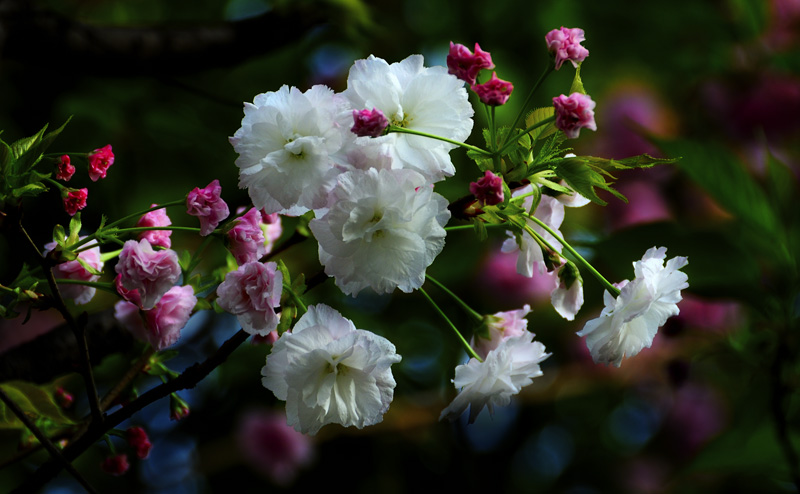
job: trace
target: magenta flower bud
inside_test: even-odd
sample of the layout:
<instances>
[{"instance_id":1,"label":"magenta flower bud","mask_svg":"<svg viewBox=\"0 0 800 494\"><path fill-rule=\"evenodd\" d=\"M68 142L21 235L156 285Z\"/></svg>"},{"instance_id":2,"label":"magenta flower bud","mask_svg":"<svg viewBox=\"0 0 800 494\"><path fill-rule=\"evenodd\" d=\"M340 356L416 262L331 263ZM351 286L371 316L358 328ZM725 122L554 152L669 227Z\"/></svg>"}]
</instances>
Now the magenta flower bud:
<instances>
[{"instance_id":1,"label":"magenta flower bud","mask_svg":"<svg viewBox=\"0 0 800 494\"><path fill-rule=\"evenodd\" d=\"M353 110L354 125L350 130L359 137L379 137L390 123L381 110L374 108L370 110L365 109L361 110Z\"/></svg>"},{"instance_id":2,"label":"magenta flower bud","mask_svg":"<svg viewBox=\"0 0 800 494\"><path fill-rule=\"evenodd\" d=\"M175 283L181 275L177 254L171 250L155 251L147 240L143 239L139 241L128 240L124 245L115 269L120 276L120 284L127 290L137 290L141 300L141 308L147 310L152 309L161 298Z\"/></svg>"},{"instance_id":3,"label":"magenta flower bud","mask_svg":"<svg viewBox=\"0 0 800 494\"><path fill-rule=\"evenodd\" d=\"M100 148L96 149L88 154L89 166L89 175L91 180L95 182L99 179L106 177L107 169L114 164L115 157L110 144Z\"/></svg>"},{"instance_id":4,"label":"magenta flower bud","mask_svg":"<svg viewBox=\"0 0 800 494\"><path fill-rule=\"evenodd\" d=\"M107 458L101 462L101 469L108 474L116 476L122 476L129 468L128 456L124 454L118 454Z\"/></svg>"},{"instance_id":5,"label":"magenta flower bud","mask_svg":"<svg viewBox=\"0 0 800 494\"><path fill-rule=\"evenodd\" d=\"M171 393L170 398L170 420L181 420L187 417L190 413L190 409L188 404L175 393Z\"/></svg>"},{"instance_id":6,"label":"magenta flower bud","mask_svg":"<svg viewBox=\"0 0 800 494\"><path fill-rule=\"evenodd\" d=\"M559 130L563 131L568 138L577 138L581 128L585 127L596 132L596 126L593 110L595 106L595 102L587 95L579 93L572 93L569 97L562 95L553 98L553 103L555 108L556 126Z\"/></svg>"},{"instance_id":7,"label":"magenta flower bud","mask_svg":"<svg viewBox=\"0 0 800 494\"><path fill-rule=\"evenodd\" d=\"M195 188L187 195L187 214L198 217L201 227L201 236L207 236L218 226L221 221L228 217L229 213L229 209L227 205L221 198L221 187L218 180L216 179L203 189Z\"/></svg>"},{"instance_id":8,"label":"magenta flower bud","mask_svg":"<svg viewBox=\"0 0 800 494\"><path fill-rule=\"evenodd\" d=\"M140 459L146 459L149 455L152 445L146 432L142 427L135 426L126 430L126 438L130 446L134 449L136 456Z\"/></svg>"},{"instance_id":9,"label":"magenta flower bud","mask_svg":"<svg viewBox=\"0 0 800 494\"><path fill-rule=\"evenodd\" d=\"M147 213L142 216L136 224L136 227L165 227L171 225L171 221L166 212L166 208L161 208ZM152 246L160 246L166 248L171 248L171 242L170 238L172 230L153 230L140 233L139 238L148 240ZM158 204L151 204L151 207L156 207Z\"/></svg>"},{"instance_id":10,"label":"magenta flower bud","mask_svg":"<svg viewBox=\"0 0 800 494\"><path fill-rule=\"evenodd\" d=\"M482 205L495 205L504 202L503 181L501 177L486 169L485 175L476 182L470 183L469 190L478 200Z\"/></svg>"},{"instance_id":11,"label":"magenta flower bud","mask_svg":"<svg viewBox=\"0 0 800 494\"><path fill-rule=\"evenodd\" d=\"M494 71L492 77L485 83L478 85L473 85L472 89L479 97L484 104L491 106L500 106L506 103L513 90L513 85L509 82L498 79Z\"/></svg>"},{"instance_id":12,"label":"magenta flower bud","mask_svg":"<svg viewBox=\"0 0 800 494\"><path fill-rule=\"evenodd\" d=\"M72 177L75 171L75 167L71 163L70 157L67 155L63 155L57 159L57 167L56 178L65 181L69 181Z\"/></svg>"},{"instance_id":13,"label":"magenta flower bud","mask_svg":"<svg viewBox=\"0 0 800 494\"><path fill-rule=\"evenodd\" d=\"M71 216L73 216L80 210L86 207L87 203L88 191L87 187L80 189L66 189L66 194L62 196L65 211Z\"/></svg>"},{"instance_id":14,"label":"magenta flower bud","mask_svg":"<svg viewBox=\"0 0 800 494\"><path fill-rule=\"evenodd\" d=\"M447 56L446 61L449 73L466 82L472 87L475 83L480 70L485 69L492 70L495 66L492 61L490 53L482 50L477 42L475 45L475 53L473 54L465 45L450 43L450 50Z\"/></svg>"},{"instance_id":15,"label":"magenta flower bud","mask_svg":"<svg viewBox=\"0 0 800 494\"><path fill-rule=\"evenodd\" d=\"M252 208L246 213L237 219L234 226L228 232L229 248L231 252L240 266L249 262L256 262L267 253L266 242L261 226L261 213L256 208Z\"/></svg>"},{"instance_id":16,"label":"magenta flower bud","mask_svg":"<svg viewBox=\"0 0 800 494\"><path fill-rule=\"evenodd\" d=\"M577 28L566 28L562 26L560 29L555 29L549 32L545 37L548 49L555 59L555 69L559 70L564 61L568 61L572 63L575 68L589 55L589 51L579 44L585 40L583 29Z\"/></svg>"}]
</instances>

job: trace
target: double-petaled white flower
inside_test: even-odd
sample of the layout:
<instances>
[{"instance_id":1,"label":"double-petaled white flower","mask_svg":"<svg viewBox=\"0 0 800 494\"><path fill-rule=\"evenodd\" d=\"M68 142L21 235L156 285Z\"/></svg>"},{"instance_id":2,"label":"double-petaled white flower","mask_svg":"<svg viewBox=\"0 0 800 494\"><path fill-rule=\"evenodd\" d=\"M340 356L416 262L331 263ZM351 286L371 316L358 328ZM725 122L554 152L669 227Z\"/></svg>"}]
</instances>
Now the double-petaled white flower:
<instances>
[{"instance_id":1,"label":"double-petaled white flower","mask_svg":"<svg viewBox=\"0 0 800 494\"><path fill-rule=\"evenodd\" d=\"M325 216L311 221L309 226L319 244L319 256L327 274L334 277L336 283L344 293L354 296L368 286L378 293L390 293L396 288L408 293L421 286L425 278L425 271L442 249L446 233L443 227L450 217L446 199L434 192L421 175L411 170L368 169L346 172L338 177L338 184L331 193L331 207Z\"/></svg>"},{"instance_id":2,"label":"double-petaled white flower","mask_svg":"<svg viewBox=\"0 0 800 494\"><path fill-rule=\"evenodd\" d=\"M440 418L457 419L469 406L470 410L469 423L473 422L484 407L488 407L490 414L493 414L494 406L505 406L509 404L512 396L519 393L523 387L532 383L533 378L542 375L539 363L549 356L542 343L533 341L534 334L525 330L521 335L501 340L498 346L490 351L482 363L473 357L466 363L456 367L453 383L460 391L450 405L442 411Z\"/></svg>"},{"instance_id":3,"label":"double-petaled white flower","mask_svg":"<svg viewBox=\"0 0 800 494\"><path fill-rule=\"evenodd\" d=\"M631 281L626 280L616 285L622 292L615 298L607 290L604 295L605 307L602 311L600 317L587 322L583 330L576 334L586 337L586 342L595 363L612 364L619 367L623 358L635 356L643 347L650 347L659 327L663 325L669 317L679 314L677 303L683 300L679 291L688 287L688 278L685 273L678 271L688 263L687 257L675 257L664 263L666 256L666 248L653 247L647 251L641 260L634 262L635 279Z\"/></svg>"},{"instance_id":4,"label":"double-petaled white flower","mask_svg":"<svg viewBox=\"0 0 800 494\"><path fill-rule=\"evenodd\" d=\"M472 117L474 113L462 81L447 72L446 67L424 67L422 55L412 55L400 62L389 64L383 59L372 56L355 62L349 72L347 89L343 94L356 110L365 109L378 109L386 116L391 125L432 134L462 142L470 135L473 124ZM424 175L429 182L436 182L454 174L455 170L448 153L456 146L443 141L401 133L391 133L385 136L375 138L363 137L358 140L367 141L370 146L383 146L392 156L392 168L412 169Z\"/></svg>"},{"instance_id":5,"label":"double-petaled white flower","mask_svg":"<svg viewBox=\"0 0 800 494\"><path fill-rule=\"evenodd\" d=\"M240 187L247 188L254 206L268 214L278 212L295 215L325 206L327 192L335 182L335 177L340 171L336 168L334 155L340 150L352 124L352 115L346 100L325 86L317 85L303 93L295 87L282 86L278 91L256 95L253 104L245 103L242 127L229 139L239 156L235 163L240 169Z\"/></svg>"},{"instance_id":6,"label":"double-petaled white flower","mask_svg":"<svg viewBox=\"0 0 800 494\"><path fill-rule=\"evenodd\" d=\"M284 333L275 343L262 371L262 383L280 399L286 401L287 423L300 432L315 435L323 425L333 423L360 428L381 422L392 400L396 383L391 373L391 365L401 360L393 344L384 338L368 331L357 329L352 322L330 307L321 304L308 307L308 312L299 319L291 332Z\"/></svg>"}]
</instances>

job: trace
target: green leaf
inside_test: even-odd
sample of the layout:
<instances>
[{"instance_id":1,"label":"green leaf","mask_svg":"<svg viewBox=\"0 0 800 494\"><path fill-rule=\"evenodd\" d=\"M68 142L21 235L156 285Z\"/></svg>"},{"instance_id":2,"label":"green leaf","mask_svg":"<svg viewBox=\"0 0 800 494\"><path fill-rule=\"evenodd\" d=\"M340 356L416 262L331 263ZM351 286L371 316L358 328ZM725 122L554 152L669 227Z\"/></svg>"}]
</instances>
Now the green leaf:
<instances>
[{"instance_id":1,"label":"green leaf","mask_svg":"<svg viewBox=\"0 0 800 494\"><path fill-rule=\"evenodd\" d=\"M45 125L38 133L32 136L23 138L20 139L11 144L11 150L14 157L18 159L30 150L36 144L41 141L43 135L46 130L48 125Z\"/></svg>"},{"instance_id":2,"label":"green leaf","mask_svg":"<svg viewBox=\"0 0 800 494\"><path fill-rule=\"evenodd\" d=\"M70 219L69 228L69 236L67 240L67 245L71 247L79 241L79 237L81 226L81 213L77 212L75 216Z\"/></svg>"},{"instance_id":3,"label":"green leaf","mask_svg":"<svg viewBox=\"0 0 800 494\"><path fill-rule=\"evenodd\" d=\"M570 90L570 94L575 93L587 94L583 85L580 75L582 63L581 61L576 69L575 74Z\"/></svg>"},{"instance_id":4,"label":"green leaf","mask_svg":"<svg viewBox=\"0 0 800 494\"><path fill-rule=\"evenodd\" d=\"M580 157L566 158L558 161L555 167L555 171L558 176L566 181L569 186L576 192L596 203L605 206L607 202L599 198L595 192L595 188L599 188L609 192L623 201L627 202L624 196L612 188L602 175Z\"/></svg>"},{"instance_id":5,"label":"green leaf","mask_svg":"<svg viewBox=\"0 0 800 494\"><path fill-rule=\"evenodd\" d=\"M474 228L476 234L480 242L481 241L485 241L488 237L487 228L486 230L485 223L479 218L473 218L472 221Z\"/></svg>"},{"instance_id":6,"label":"green leaf","mask_svg":"<svg viewBox=\"0 0 800 494\"><path fill-rule=\"evenodd\" d=\"M528 128L544 120L553 116L555 111L554 106L538 108L530 112L525 119L525 127ZM548 124L537 128L531 131L529 135L533 141L550 136L557 131L554 121Z\"/></svg>"},{"instance_id":7,"label":"green leaf","mask_svg":"<svg viewBox=\"0 0 800 494\"><path fill-rule=\"evenodd\" d=\"M292 281L291 286L292 291L297 294L300 295L304 294L307 288L305 282L305 275L301 273Z\"/></svg>"},{"instance_id":8,"label":"green leaf","mask_svg":"<svg viewBox=\"0 0 800 494\"><path fill-rule=\"evenodd\" d=\"M187 272L192 258L191 253L187 250L182 250L178 256L178 262L180 267L182 271Z\"/></svg>"},{"instance_id":9,"label":"green leaf","mask_svg":"<svg viewBox=\"0 0 800 494\"><path fill-rule=\"evenodd\" d=\"M69 425L77 423L55 402L55 390L58 386L59 381L41 386L23 381L8 381L0 384L0 388L20 407L25 414L34 420L44 418L49 420L58 425ZM14 429L25 428L17 416L4 403L0 403L0 429Z\"/></svg>"},{"instance_id":10,"label":"green leaf","mask_svg":"<svg viewBox=\"0 0 800 494\"><path fill-rule=\"evenodd\" d=\"M4 177L6 176L10 169L12 169L15 159L12 151L8 144L1 140L0 141L0 173Z\"/></svg>"}]
</instances>

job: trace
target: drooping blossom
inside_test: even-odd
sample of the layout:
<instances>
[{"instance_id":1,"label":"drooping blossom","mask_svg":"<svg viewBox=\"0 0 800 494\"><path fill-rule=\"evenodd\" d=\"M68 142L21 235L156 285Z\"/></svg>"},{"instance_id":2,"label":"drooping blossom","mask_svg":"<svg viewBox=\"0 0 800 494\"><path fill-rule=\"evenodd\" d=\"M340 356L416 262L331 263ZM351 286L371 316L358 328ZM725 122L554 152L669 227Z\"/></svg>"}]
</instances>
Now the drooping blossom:
<instances>
[{"instance_id":1,"label":"drooping blossom","mask_svg":"<svg viewBox=\"0 0 800 494\"><path fill-rule=\"evenodd\" d=\"M353 108L376 108L386 116L392 126L433 134L461 142L465 141L470 134L473 124L472 117L474 113L462 81L447 73L445 67L424 67L422 55L412 55L400 62L391 64L374 56L356 61L349 71L347 87L343 94L351 103ZM368 139L371 146L384 146L383 151L390 155L392 168L412 169L422 174L430 182L439 181L456 173L448 152L457 145L426 137L391 131L388 135Z\"/></svg>"},{"instance_id":2,"label":"drooping blossom","mask_svg":"<svg viewBox=\"0 0 800 494\"><path fill-rule=\"evenodd\" d=\"M507 232L510 238L505 240L502 247L502 252L507 253L518 252L517 265L517 272L523 276L532 277L535 268L541 274L547 271L543 250L536 241L526 232L519 238L519 243L513 233ZM547 195L542 195L539 204L536 209L533 216L540 220L551 228L558 236L563 237L559 230L564 218L564 205L554 198ZM552 247L559 253L562 245L550 234L532 220L526 219L528 226L545 240ZM515 191L512 195L513 197L530 193L533 186L528 185ZM522 207L529 211L532 206L533 202L532 196L523 199Z\"/></svg>"},{"instance_id":3,"label":"drooping blossom","mask_svg":"<svg viewBox=\"0 0 800 494\"><path fill-rule=\"evenodd\" d=\"M139 305L128 301L120 301L115 304L115 318L140 340L150 343L156 350L160 351L173 345L180 337L182 329L187 323L197 302L192 285L173 286L165 293L152 309L140 311Z\"/></svg>"},{"instance_id":4,"label":"drooping blossom","mask_svg":"<svg viewBox=\"0 0 800 494\"><path fill-rule=\"evenodd\" d=\"M62 196L65 210L70 216L74 216L78 211L86 207L87 203L88 191L87 187L80 189L65 189L65 194Z\"/></svg>"},{"instance_id":5,"label":"drooping blossom","mask_svg":"<svg viewBox=\"0 0 800 494\"><path fill-rule=\"evenodd\" d=\"M505 104L513 91L513 84L507 81L497 78L495 71L486 83L473 85L471 88L478 96L482 103L491 106L500 106Z\"/></svg>"},{"instance_id":6,"label":"drooping blossom","mask_svg":"<svg viewBox=\"0 0 800 494\"><path fill-rule=\"evenodd\" d=\"M125 437L139 459L146 459L149 455L152 445L146 432L142 427L136 426L127 429Z\"/></svg>"},{"instance_id":7,"label":"drooping blossom","mask_svg":"<svg viewBox=\"0 0 800 494\"><path fill-rule=\"evenodd\" d=\"M454 75L459 79L466 82L471 86L475 84L479 72L483 69L492 70L495 66L492 61L490 53L482 50L477 42L475 46L474 54L465 46L461 44L454 44L451 40L449 53L446 58L446 62L448 69L448 73Z\"/></svg>"},{"instance_id":8,"label":"drooping blossom","mask_svg":"<svg viewBox=\"0 0 800 494\"><path fill-rule=\"evenodd\" d=\"M117 455L106 457L101 463L101 469L108 474L115 476L120 476L127 472L130 466L128 460L127 455L123 454L117 454Z\"/></svg>"},{"instance_id":9,"label":"drooping blossom","mask_svg":"<svg viewBox=\"0 0 800 494\"><path fill-rule=\"evenodd\" d=\"M215 179L204 188L202 189L195 187L187 196L187 214L198 217L201 226L200 231L200 236L206 236L212 233L217 227L221 221L228 217L230 212L228 206L225 201L221 199L221 188L219 180Z\"/></svg>"},{"instance_id":10,"label":"drooping blossom","mask_svg":"<svg viewBox=\"0 0 800 494\"><path fill-rule=\"evenodd\" d=\"M57 159L57 167L56 178L65 181L69 181L75 173L76 169L71 163L70 157L67 155L63 155Z\"/></svg>"},{"instance_id":11,"label":"drooping blossom","mask_svg":"<svg viewBox=\"0 0 800 494\"><path fill-rule=\"evenodd\" d=\"M120 254L115 270L120 276L120 284L127 290L137 290L141 301L141 308L146 310L152 309L159 300L177 281L181 274L177 254L172 250L168 249L155 251L146 239L137 241L133 240L126 241Z\"/></svg>"},{"instance_id":12,"label":"drooping blossom","mask_svg":"<svg viewBox=\"0 0 800 494\"><path fill-rule=\"evenodd\" d=\"M277 398L286 401L287 423L300 432L314 435L326 424L337 423L345 427L353 426L360 428L381 422L392 400L396 383L391 372L391 365L401 360L393 344L384 338L368 331L357 329L353 323L327 305L308 306L308 311L298 320L291 332L283 333L272 349L262 370L262 384L274 393Z\"/></svg>"},{"instance_id":13,"label":"drooping blossom","mask_svg":"<svg viewBox=\"0 0 800 494\"><path fill-rule=\"evenodd\" d=\"M352 110L354 124L351 128L351 132L360 137L379 137L384 131L389 124L389 122L385 115L379 110L374 108L370 110L365 109L361 110Z\"/></svg>"},{"instance_id":14,"label":"drooping blossom","mask_svg":"<svg viewBox=\"0 0 800 494\"><path fill-rule=\"evenodd\" d=\"M502 177L495 174L489 170L485 170L485 175L476 182L471 182L469 188L470 192L476 197L480 204L487 205L495 205L504 202L503 182Z\"/></svg>"},{"instance_id":15,"label":"drooping blossom","mask_svg":"<svg viewBox=\"0 0 800 494\"><path fill-rule=\"evenodd\" d=\"M505 406L509 404L512 396L519 393L523 387L532 383L533 378L543 375L539 363L548 357L543 344L533 340L534 334L526 331L521 335L501 340L498 346L490 351L482 363L473 357L465 364L456 366L454 384L460 391L451 404L442 411L440 418L456 419L470 407L469 422L472 424L485 406L492 415L495 406Z\"/></svg>"},{"instance_id":16,"label":"drooping blossom","mask_svg":"<svg viewBox=\"0 0 800 494\"><path fill-rule=\"evenodd\" d=\"M217 288L217 302L221 308L236 316L243 329L250 334L266 336L278 327L279 318L274 311L280 304L280 300L283 287L283 274L277 270L277 264L273 262L266 263L254 262L249 262L242 265L235 271L228 272L223 282Z\"/></svg>"},{"instance_id":17,"label":"drooping blossom","mask_svg":"<svg viewBox=\"0 0 800 494\"><path fill-rule=\"evenodd\" d=\"M566 320L572 321L584 303L583 282L581 277L576 267L569 263L564 263L558 271L558 284L551 293L551 302L554 309Z\"/></svg>"},{"instance_id":18,"label":"drooping blossom","mask_svg":"<svg viewBox=\"0 0 800 494\"><path fill-rule=\"evenodd\" d=\"M327 195L340 171L336 166L335 154L340 150L350 131L348 121L352 121L351 108L344 98L325 86L317 85L304 92L284 85L278 91L260 94L255 97L253 104L245 103L242 127L229 139L239 156L235 163L240 169L240 187L246 188L255 207L270 213L280 212L284 214L299 215L313 209L325 207Z\"/></svg>"},{"instance_id":19,"label":"drooping blossom","mask_svg":"<svg viewBox=\"0 0 800 494\"><path fill-rule=\"evenodd\" d=\"M548 50L555 59L555 69L559 70L562 64L566 61L571 62L575 68L589 55L589 51L579 43L585 40L585 35L583 29L577 28L566 28L562 26L560 29L555 29L547 33L545 37Z\"/></svg>"},{"instance_id":20,"label":"drooping blossom","mask_svg":"<svg viewBox=\"0 0 800 494\"><path fill-rule=\"evenodd\" d=\"M257 208L251 208L248 212L236 219L234 226L227 232L228 245L231 252L239 265L257 261L267 253L264 236L261 226L261 214Z\"/></svg>"},{"instance_id":21,"label":"drooping blossom","mask_svg":"<svg viewBox=\"0 0 800 494\"><path fill-rule=\"evenodd\" d=\"M168 215L165 208L161 208L144 214L136 223L136 227L164 227L172 225L171 220ZM171 248L171 230L152 230L139 233L139 238L148 240L152 247L160 246L166 248ZM151 204L151 208L157 206L157 204Z\"/></svg>"},{"instance_id":22,"label":"drooping blossom","mask_svg":"<svg viewBox=\"0 0 800 494\"><path fill-rule=\"evenodd\" d=\"M106 176L108 168L114 164L115 157L110 144L100 148L88 153L89 169L89 173L90 179L94 182Z\"/></svg>"},{"instance_id":23,"label":"drooping blossom","mask_svg":"<svg viewBox=\"0 0 800 494\"><path fill-rule=\"evenodd\" d=\"M593 110L595 106L595 102L587 95L575 92L568 97L563 94L553 98L556 119L555 123L557 128L562 131L569 138L577 138L581 128L587 128L596 132L596 126Z\"/></svg>"},{"instance_id":24,"label":"drooping blossom","mask_svg":"<svg viewBox=\"0 0 800 494\"><path fill-rule=\"evenodd\" d=\"M391 293L396 287L407 293L420 287L424 281L425 271L442 249L446 232L443 227L450 217L447 200L432 190L421 175L411 170L370 170L353 170L341 175L336 188L332 191L333 205L324 217L312 220L309 226L319 244L319 256L327 274L334 277L337 285L345 293L354 296L368 286L378 293Z\"/></svg>"},{"instance_id":25,"label":"drooping blossom","mask_svg":"<svg viewBox=\"0 0 800 494\"><path fill-rule=\"evenodd\" d=\"M475 334L469 344L481 358L485 360L489 352L497 348L502 341L514 337L524 335L527 331L528 320L524 317L530 312L530 306L526 304L522 309L510 311L501 312L491 315L484 316L484 324L479 331Z\"/></svg>"},{"instance_id":26,"label":"drooping blossom","mask_svg":"<svg viewBox=\"0 0 800 494\"><path fill-rule=\"evenodd\" d=\"M246 414L240 421L236 435L238 444L246 461L260 472L265 474L276 483L284 486L290 484L298 474L300 470L310 464L314 456L313 446L309 437L297 431L286 423L286 414L279 412L253 411Z\"/></svg>"},{"instance_id":27,"label":"drooping blossom","mask_svg":"<svg viewBox=\"0 0 800 494\"><path fill-rule=\"evenodd\" d=\"M100 246L93 240L83 247L92 247L77 254L80 260L73 260L60 263L52 268L53 275L57 279L65 279L92 282L97 282L101 276L92 273L82 265L81 261L96 271L102 271L104 264L101 258ZM94 296L97 288L91 286L72 284L59 284L58 287L62 297L73 300L75 304L80 305L88 303ZM50 242L44 246L44 255L56 248L56 242Z\"/></svg>"},{"instance_id":28,"label":"drooping blossom","mask_svg":"<svg viewBox=\"0 0 800 494\"><path fill-rule=\"evenodd\" d=\"M578 335L586 337L586 343L595 363L611 364L618 367L624 357L633 357L645 347L650 347L659 327L663 325L669 317L676 315L680 312L676 304L682 300L680 291L688 287L688 275L678 270L688 264L687 257L675 257L664 263L666 256L666 248L653 247L647 251L641 260L633 263L635 275L634 281L625 280L615 285L622 291L616 298L606 291L604 295L605 307L598 318L588 321Z\"/></svg>"}]
</instances>

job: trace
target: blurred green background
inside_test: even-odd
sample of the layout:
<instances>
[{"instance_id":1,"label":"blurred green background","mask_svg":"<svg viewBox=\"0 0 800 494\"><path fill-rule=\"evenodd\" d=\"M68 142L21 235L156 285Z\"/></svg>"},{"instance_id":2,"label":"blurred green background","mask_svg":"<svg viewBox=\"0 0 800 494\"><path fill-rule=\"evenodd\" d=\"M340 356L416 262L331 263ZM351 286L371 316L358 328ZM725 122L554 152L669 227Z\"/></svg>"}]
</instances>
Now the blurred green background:
<instances>
[{"instance_id":1,"label":"blurred green background","mask_svg":"<svg viewBox=\"0 0 800 494\"><path fill-rule=\"evenodd\" d=\"M147 425L155 446L150 459L134 463L124 481L104 475L97 466L106 453L98 445L75 464L103 492L252 492L338 488L354 492L405 492L423 489L590 493L798 492L798 408L798 242L797 173L800 162L800 4L796 0L544 1L401 0L387 1L44 0L0 3L0 127L7 142L73 118L51 151L86 152L111 143L117 158L106 179L93 184L79 171L71 185L90 188L83 225L96 227L102 213L112 219L179 197L218 178L231 209L248 204L247 192L237 188L236 156L227 140L240 126L243 102L286 84L304 90L317 83L343 91L351 62L373 54L392 63L419 52L429 65L443 65L450 41L491 51L499 78L514 82L515 93L497 117L509 125L548 60L543 35L560 26L584 28L590 55L581 68L585 88L596 102L597 133L584 131L574 145L576 153L619 158L643 153L682 158L679 163L619 176L618 188L631 202L568 210L562 231L612 282L632 277L631 263L654 245L668 247L668 256L689 256L689 287L679 315L661 329L652 347L617 369L594 365L576 331L601 310L602 288L584 273L586 304L574 323L559 319L541 286L510 273L508 259L496 252L505 235L497 230L482 244L472 232L453 232L430 272L483 313L533 306L529 327L553 354L542 366L544 375L492 418L485 411L475 424L438 422L438 414L455 395L450 379L465 355L420 294L346 297L329 281L309 292L310 302L324 302L394 342L404 361L394 367L396 397L382 424L360 431L330 425L310 441L315 457L290 482L278 483L243 450L237 435L245 413L254 410L282 410L283 405L261 386L259 372L269 347L245 343L225 364L185 397L193 410L181 423L168 421L168 404L162 400L134 417L133 423ZM177 371L203 358L236 330L235 319L204 314L189 323L173 366ZM54 222L68 221L53 190L24 205L36 242L48 242ZM144 37L165 28L194 34L159 45L112 43L89 35L85 27L140 29ZM461 151L451 152L458 173L436 189L450 200L463 196L479 174ZM315 245L310 240L282 256L293 271L310 277L320 271ZM574 70L567 64L548 79L535 98L537 107L568 91ZM0 469L0 486L15 486L46 457L42 453ZM18 247L0 240L0 280L13 279L22 261ZM98 371L100 386L110 387L138 348L106 361ZM470 332L469 320L434 286L429 291L464 332ZM237 29L245 34L198 51L217 29ZM47 492L74 492L74 481L62 473ZM190 250L199 243L192 235L175 233L173 244ZM3 455L14 456L18 439L3 431ZM100 294L88 311L107 311L115 299ZM224 262L223 247L209 249L208 267ZM479 145L483 111L478 111L471 141ZM172 224L194 226L194 219L175 212ZM293 228L293 220L284 220L284 240Z\"/></svg>"}]
</instances>

